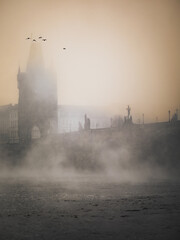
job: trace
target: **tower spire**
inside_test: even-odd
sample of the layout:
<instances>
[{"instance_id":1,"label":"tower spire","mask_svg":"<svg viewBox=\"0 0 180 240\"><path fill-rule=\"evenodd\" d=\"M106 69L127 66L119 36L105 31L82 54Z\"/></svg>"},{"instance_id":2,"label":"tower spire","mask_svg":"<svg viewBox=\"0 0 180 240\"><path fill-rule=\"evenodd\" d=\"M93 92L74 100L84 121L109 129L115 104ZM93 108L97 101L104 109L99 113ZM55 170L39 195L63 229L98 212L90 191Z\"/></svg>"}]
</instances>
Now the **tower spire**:
<instances>
[{"instance_id":1,"label":"tower spire","mask_svg":"<svg viewBox=\"0 0 180 240\"><path fill-rule=\"evenodd\" d=\"M32 42L30 49L29 56L27 64L27 71L35 71L39 69L39 70L43 68L44 67L43 56L41 47L40 43L34 42Z\"/></svg>"},{"instance_id":2,"label":"tower spire","mask_svg":"<svg viewBox=\"0 0 180 240\"><path fill-rule=\"evenodd\" d=\"M18 75L22 74L21 73L20 66L19 64L17 76Z\"/></svg>"}]
</instances>

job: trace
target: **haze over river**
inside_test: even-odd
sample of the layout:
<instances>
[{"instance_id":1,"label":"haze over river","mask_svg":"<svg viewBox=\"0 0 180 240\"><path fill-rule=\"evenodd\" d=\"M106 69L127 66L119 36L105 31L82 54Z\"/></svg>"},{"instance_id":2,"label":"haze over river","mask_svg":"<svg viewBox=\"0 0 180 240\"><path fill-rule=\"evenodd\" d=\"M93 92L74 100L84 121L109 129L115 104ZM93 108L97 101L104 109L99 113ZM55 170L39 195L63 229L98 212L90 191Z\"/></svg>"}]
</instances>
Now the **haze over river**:
<instances>
[{"instance_id":1,"label":"haze over river","mask_svg":"<svg viewBox=\"0 0 180 240\"><path fill-rule=\"evenodd\" d=\"M56 180L33 180L28 178L24 179L20 178L12 179L6 178L0 179L0 240L41 239L104 239L159 239L180 239L180 182L165 182L133 183L114 183L91 177L90 179L81 177L72 179L64 178Z\"/></svg>"}]
</instances>

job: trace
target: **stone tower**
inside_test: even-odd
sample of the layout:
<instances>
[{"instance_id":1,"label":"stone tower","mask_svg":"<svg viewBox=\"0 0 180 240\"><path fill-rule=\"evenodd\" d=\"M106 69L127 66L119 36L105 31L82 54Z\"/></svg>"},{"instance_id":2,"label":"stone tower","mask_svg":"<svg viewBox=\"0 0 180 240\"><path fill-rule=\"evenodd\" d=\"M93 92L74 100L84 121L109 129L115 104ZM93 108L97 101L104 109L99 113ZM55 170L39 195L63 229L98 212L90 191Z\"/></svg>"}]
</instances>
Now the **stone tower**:
<instances>
[{"instance_id":1,"label":"stone tower","mask_svg":"<svg viewBox=\"0 0 180 240\"><path fill-rule=\"evenodd\" d=\"M30 49L29 58L27 64L26 72L21 72L19 67L17 78L19 91L18 114L18 131L20 142L29 142L33 139L39 138L43 138L50 134L56 133L57 129L57 83L55 74L51 71L47 70L44 65L43 61L41 45L33 42Z\"/></svg>"}]
</instances>

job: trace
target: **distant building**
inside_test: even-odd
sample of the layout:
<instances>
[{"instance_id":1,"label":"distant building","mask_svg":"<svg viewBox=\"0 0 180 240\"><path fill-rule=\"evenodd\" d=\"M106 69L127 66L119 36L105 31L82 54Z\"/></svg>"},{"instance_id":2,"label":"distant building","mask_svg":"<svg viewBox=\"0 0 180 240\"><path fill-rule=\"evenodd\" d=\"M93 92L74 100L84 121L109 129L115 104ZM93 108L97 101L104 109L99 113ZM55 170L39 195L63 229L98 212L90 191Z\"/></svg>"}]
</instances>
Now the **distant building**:
<instances>
[{"instance_id":1,"label":"distant building","mask_svg":"<svg viewBox=\"0 0 180 240\"><path fill-rule=\"evenodd\" d=\"M17 143L19 142L18 129L18 106L17 104L13 106L10 109L10 128L9 139L9 143Z\"/></svg>"},{"instance_id":2,"label":"distant building","mask_svg":"<svg viewBox=\"0 0 180 240\"><path fill-rule=\"evenodd\" d=\"M19 116L18 127L19 131L18 133L20 142L28 142L34 139L38 138L42 138L52 133L57 132L57 126L58 122L57 117L57 87L56 78L53 72L46 69L44 65L42 56L41 47L38 43L34 42L31 46L26 72L21 72L20 67L19 69L17 77L19 93L18 110L18 118Z\"/></svg>"},{"instance_id":3,"label":"distant building","mask_svg":"<svg viewBox=\"0 0 180 240\"><path fill-rule=\"evenodd\" d=\"M16 103L16 105L8 104L10 105L1 106L0 109L0 143L17 143L19 142L18 131L18 107Z\"/></svg>"},{"instance_id":4,"label":"distant building","mask_svg":"<svg viewBox=\"0 0 180 240\"><path fill-rule=\"evenodd\" d=\"M38 43L32 43L30 50L29 58L27 64L26 72L21 72L20 68L19 68L17 76L18 87L19 91L19 98L18 102L15 106L11 105L12 104L0 107L0 142L3 143L29 142L33 139L42 138L50 134L57 133L58 123L57 100L57 86L56 77L54 73L50 70L46 69L44 65L42 56L41 47Z\"/></svg>"},{"instance_id":5,"label":"distant building","mask_svg":"<svg viewBox=\"0 0 180 240\"><path fill-rule=\"evenodd\" d=\"M111 126L112 128L116 128L120 129L123 125L124 122L123 121L122 117L118 115L116 115L112 118L111 119Z\"/></svg>"},{"instance_id":6,"label":"distant building","mask_svg":"<svg viewBox=\"0 0 180 240\"><path fill-rule=\"evenodd\" d=\"M62 106L58 106L58 129L56 133L64 133L75 132L81 130L108 128L110 127L110 119L109 115L103 112L92 107L70 106L60 105ZM27 125L23 126L23 129L19 129L22 123L19 123L19 108L18 104L14 105L10 104L9 105L1 106L0 109L0 143L15 143L22 142L23 139L19 139L19 134L22 130L26 129ZM40 133L41 126L41 122L37 122L38 125L34 124L30 132L30 139L32 140L37 139L41 137L41 131ZM52 134L55 129L53 121L49 121L48 129ZM24 108L26 109L26 113L29 118L31 118L31 112L27 112L32 110L28 106L24 104ZM85 113L89 114L88 115L88 124L85 120ZM20 114L24 113L24 109Z\"/></svg>"},{"instance_id":7,"label":"distant building","mask_svg":"<svg viewBox=\"0 0 180 240\"><path fill-rule=\"evenodd\" d=\"M59 107L58 105L58 132L60 133L64 133L78 131L79 127L79 122L81 122L82 124L84 116L83 113L79 107L69 106L64 105L60 105Z\"/></svg>"},{"instance_id":8,"label":"distant building","mask_svg":"<svg viewBox=\"0 0 180 240\"><path fill-rule=\"evenodd\" d=\"M58 107L58 132L61 133L73 132L81 130L83 130L85 126L85 128L92 129L106 128L110 127L110 116L106 112L99 108L92 107L86 106L73 106L61 105L59 106ZM89 120L88 123L85 120L85 114L87 114Z\"/></svg>"}]
</instances>

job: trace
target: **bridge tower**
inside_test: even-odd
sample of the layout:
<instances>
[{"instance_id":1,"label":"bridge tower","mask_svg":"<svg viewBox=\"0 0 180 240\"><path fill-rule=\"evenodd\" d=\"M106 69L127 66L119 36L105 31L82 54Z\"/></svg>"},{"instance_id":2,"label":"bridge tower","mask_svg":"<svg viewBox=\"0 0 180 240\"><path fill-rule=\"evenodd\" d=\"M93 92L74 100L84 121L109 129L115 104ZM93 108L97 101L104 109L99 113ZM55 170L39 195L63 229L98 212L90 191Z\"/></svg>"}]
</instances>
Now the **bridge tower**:
<instances>
[{"instance_id":1,"label":"bridge tower","mask_svg":"<svg viewBox=\"0 0 180 240\"><path fill-rule=\"evenodd\" d=\"M20 68L19 68L17 76L18 87L19 91L18 110L18 131L20 142L29 142L33 139L46 137L48 134L56 133L57 129L57 83L55 74L51 71L46 69L43 60L41 45L36 42L32 42L31 46L28 60L27 65L26 72L21 72Z\"/></svg>"}]
</instances>

